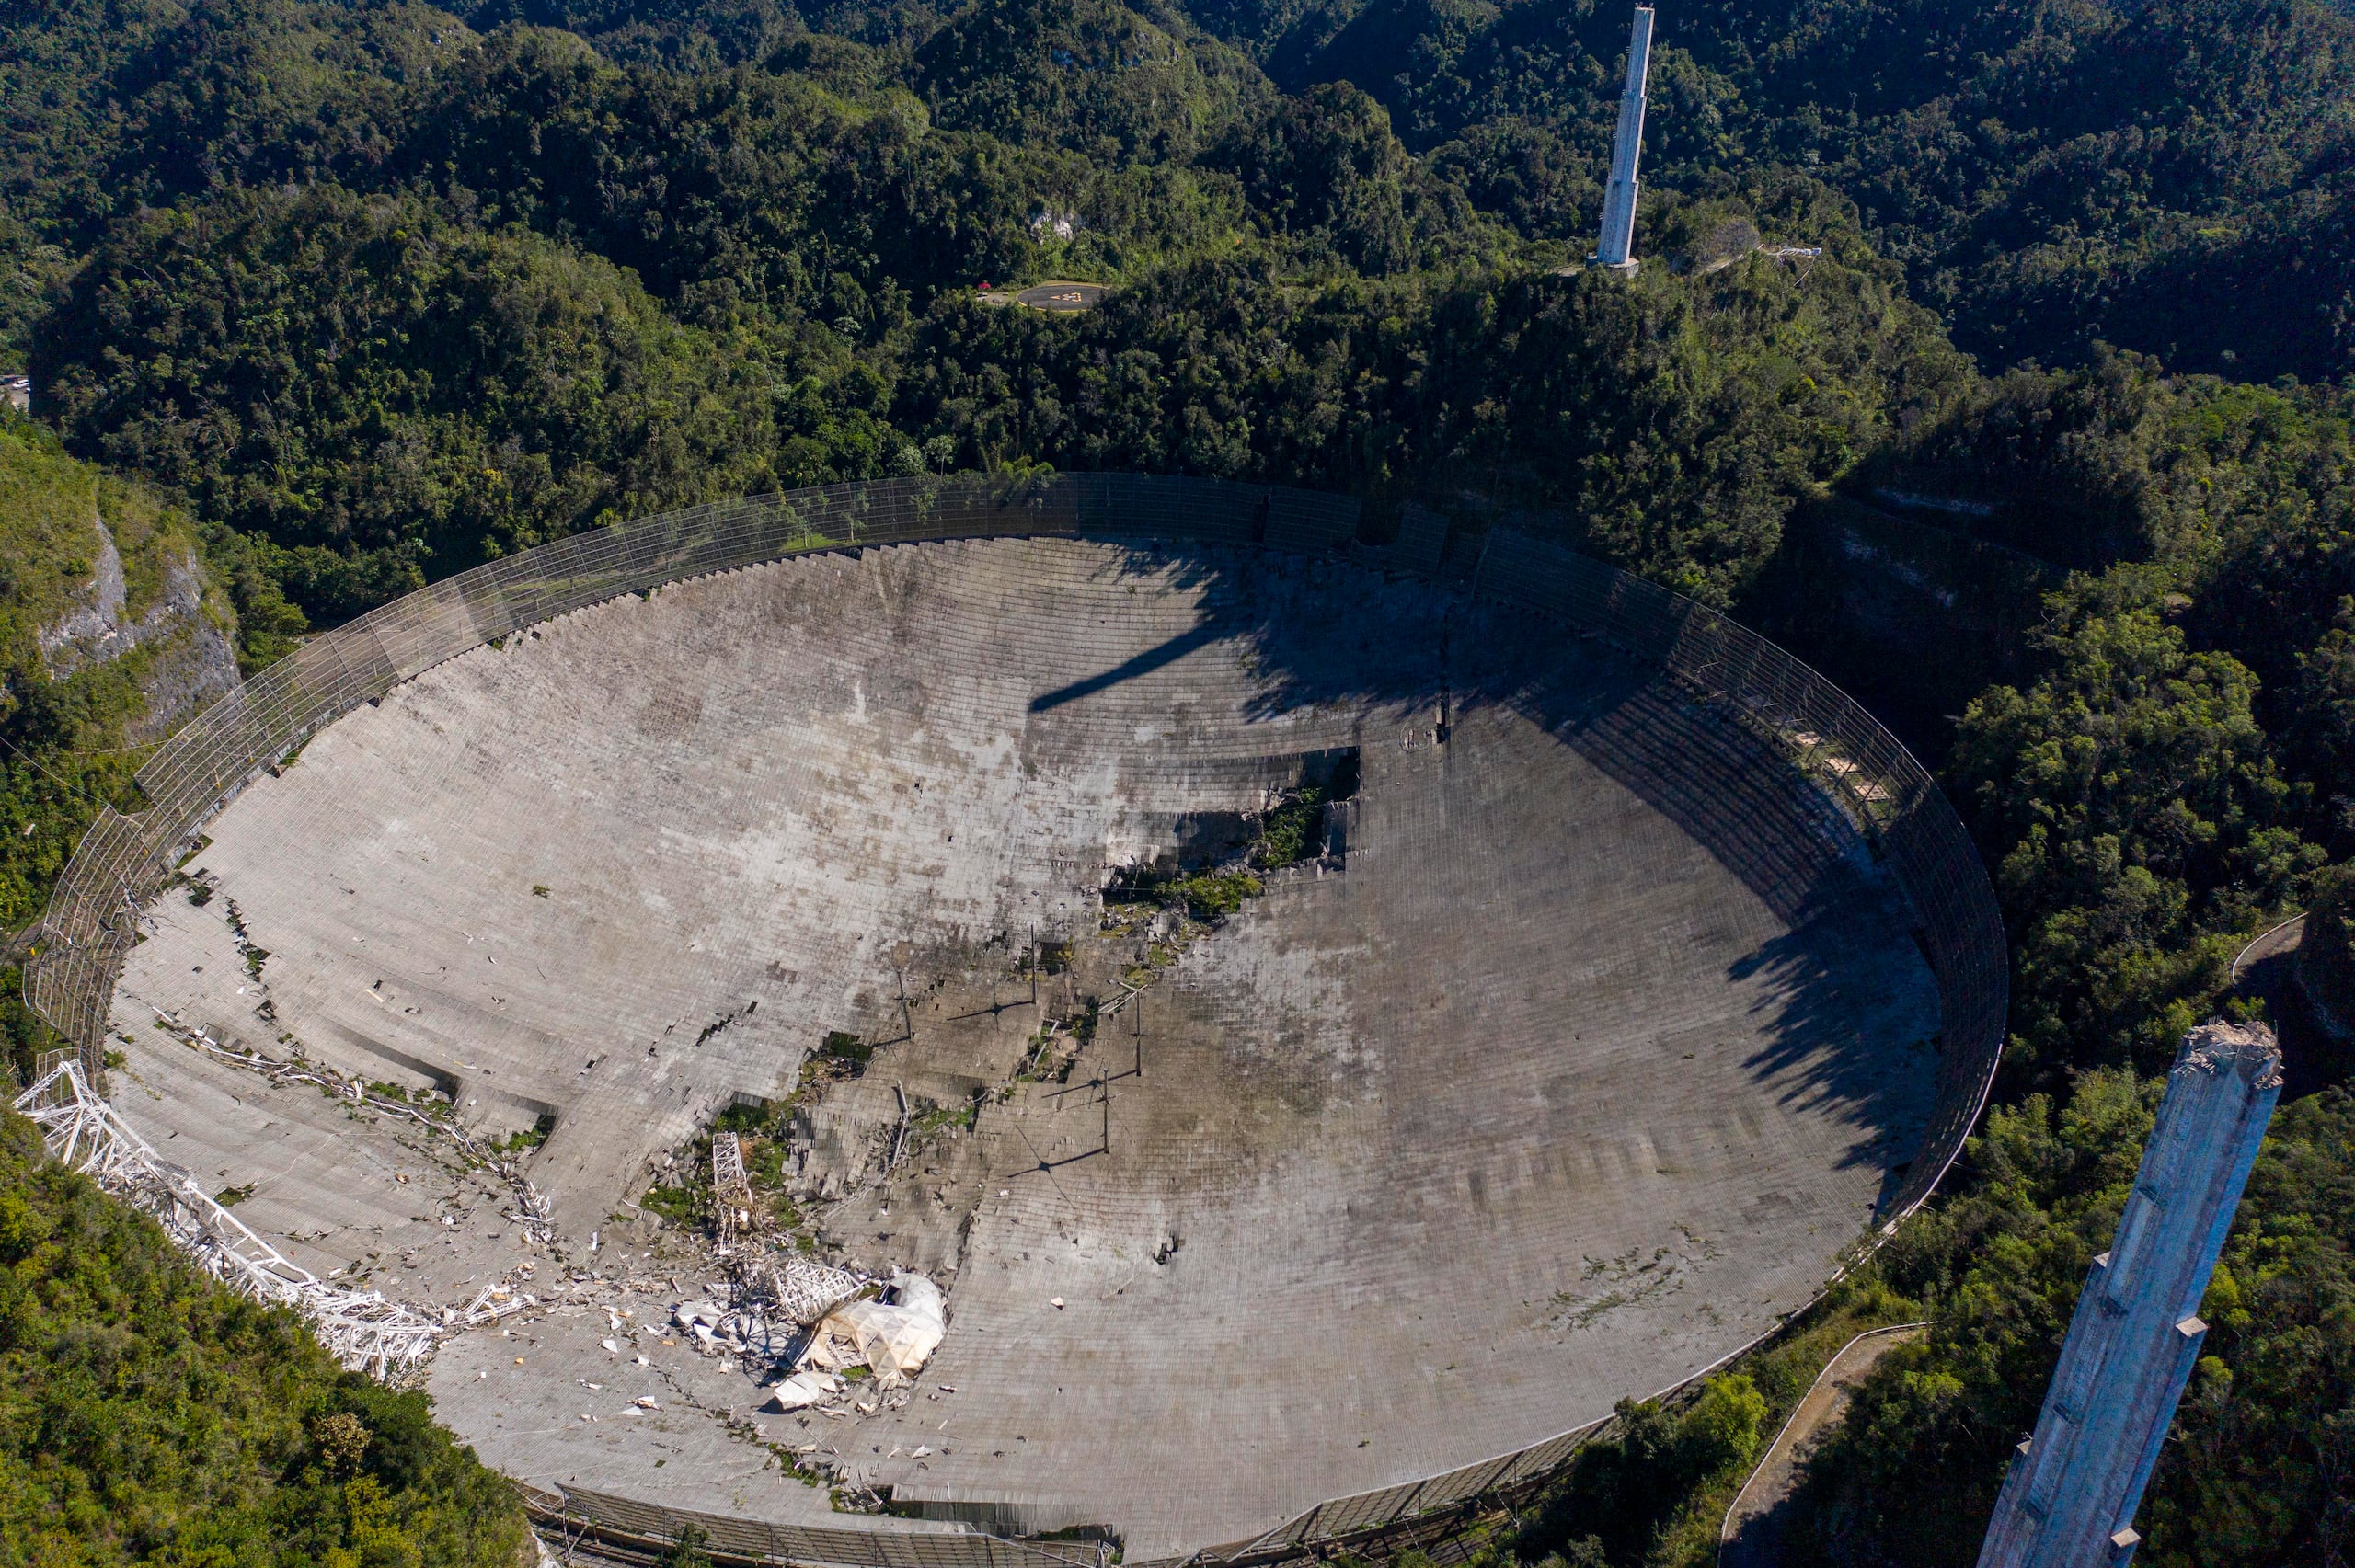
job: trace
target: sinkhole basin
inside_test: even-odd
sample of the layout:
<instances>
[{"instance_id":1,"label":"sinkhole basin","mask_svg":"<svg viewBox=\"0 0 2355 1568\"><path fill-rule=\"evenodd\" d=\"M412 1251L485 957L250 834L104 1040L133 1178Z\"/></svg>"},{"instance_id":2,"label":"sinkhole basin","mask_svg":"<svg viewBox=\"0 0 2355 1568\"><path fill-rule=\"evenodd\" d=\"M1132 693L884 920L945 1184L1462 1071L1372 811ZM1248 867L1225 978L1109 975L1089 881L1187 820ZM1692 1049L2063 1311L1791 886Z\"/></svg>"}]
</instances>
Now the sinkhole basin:
<instances>
[{"instance_id":1,"label":"sinkhole basin","mask_svg":"<svg viewBox=\"0 0 2355 1568\"><path fill-rule=\"evenodd\" d=\"M116 1104L168 1157L239 1198L238 1216L302 1262L429 1307L462 1302L521 1261L559 1266L516 1222L511 1193L409 1126L204 1059L156 1021L419 1093L440 1088L484 1137L550 1129L527 1160L572 1266L639 1289L455 1339L426 1374L438 1414L492 1465L546 1490L637 1507L898 1538L1102 1533L1136 1562L1247 1548L1322 1505L1525 1450L1709 1368L1812 1298L1901 1192L1940 1111L1941 1004L1913 907L1841 795L1746 723L1602 636L1411 574L1381 554L1048 536L946 540L801 555L605 600L439 661L338 718L209 818L178 881L149 904L112 997ZM715 1276L669 1260L638 1203L675 1153L731 1104L796 1104L783 1169L811 1246L866 1271L922 1268L948 1290L948 1335L902 1405L763 1416L752 1379L679 1344L662 1317ZM1329 794L1305 850L1212 922L1117 900L1134 867L1232 863L1270 806L1307 784ZM856 1072L807 1069L831 1036L869 1052Z\"/></svg>"}]
</instances>

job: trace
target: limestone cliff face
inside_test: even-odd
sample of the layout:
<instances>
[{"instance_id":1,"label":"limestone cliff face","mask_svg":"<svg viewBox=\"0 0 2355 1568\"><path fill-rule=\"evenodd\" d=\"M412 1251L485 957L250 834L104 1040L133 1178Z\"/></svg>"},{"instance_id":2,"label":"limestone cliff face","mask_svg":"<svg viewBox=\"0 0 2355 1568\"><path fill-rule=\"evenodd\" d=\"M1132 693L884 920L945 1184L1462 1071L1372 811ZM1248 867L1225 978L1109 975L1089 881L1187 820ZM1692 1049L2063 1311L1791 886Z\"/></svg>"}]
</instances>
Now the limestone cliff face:
<instances>
[{"instance_id":1,"label":"limestone cliff face","mask_svg":"<svg viewBox=\"0 0 2355 1568\"><path fill-rule=\"evenodd\" d=\"M224 607L207 603L205 575L193 549L167 544L159 546L162 589L141 613L132 615L122 558L112 530L95 509L89 521L98 539L91 573L68 613L38 630L44 668L53 681L144 649L150 651L136 677L145 702L144 712L131 722L125 738L132 745L160 738L238 682L239 674Z\"/></svg>"},{"instance_id":2,"label":"limestone cliff face","mask_svg":"<svg viewBox=\"0 0 2355 1568\"><path fill-rule=\"evenodd\" d=\"M71 456L52 431L0 409L0 931L20 931L36 919L103 804L131 813L142 808L134 776L153 746L238 683L236 618L225 589L209 580L195 526L154 494Z\"/></svg>"}]
</instances>

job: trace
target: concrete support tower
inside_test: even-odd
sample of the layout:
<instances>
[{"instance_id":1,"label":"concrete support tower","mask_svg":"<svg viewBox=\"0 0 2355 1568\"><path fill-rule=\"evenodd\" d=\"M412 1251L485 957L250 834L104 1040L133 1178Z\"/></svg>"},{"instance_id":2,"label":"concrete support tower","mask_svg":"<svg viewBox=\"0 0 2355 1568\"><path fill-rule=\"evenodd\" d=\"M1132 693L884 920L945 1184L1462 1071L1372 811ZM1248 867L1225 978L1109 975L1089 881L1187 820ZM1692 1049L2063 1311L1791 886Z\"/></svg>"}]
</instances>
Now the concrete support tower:
<instances>
[{"instance_id":1,"label":"concrete support tower","mask_svg":"<svg viewBox=\"0 0 2355 1568\"><path fill-rule=\"evenodd\" d=\"M1611 177L1606 194L1597 251L1592 259L1598 265L1621 273L1633 273L1639 264L1629 257L1638 189L1637 171L1647 99L1646 93L1654 10L1648 6L1635 9L1626 78L1614 145Z\"/></svg>"},{"instance_id":2,"label":"concrete support tower","mask_svg":"<svg viewBox=\"0 0 2355 1568\"><path fill-rule=\"evenodd\" d=\"M2140 1541L2131 1522L2207 1330L2196 1314L2280 1091L2280 1052L2268 1028L2213 1024L2189 1031L2181 1047L2111 1251L2094 1259L2033 1436L2020 1445L1996 1503L1978 1568L2124 1568Z\"/></svg>"}]
</instances>

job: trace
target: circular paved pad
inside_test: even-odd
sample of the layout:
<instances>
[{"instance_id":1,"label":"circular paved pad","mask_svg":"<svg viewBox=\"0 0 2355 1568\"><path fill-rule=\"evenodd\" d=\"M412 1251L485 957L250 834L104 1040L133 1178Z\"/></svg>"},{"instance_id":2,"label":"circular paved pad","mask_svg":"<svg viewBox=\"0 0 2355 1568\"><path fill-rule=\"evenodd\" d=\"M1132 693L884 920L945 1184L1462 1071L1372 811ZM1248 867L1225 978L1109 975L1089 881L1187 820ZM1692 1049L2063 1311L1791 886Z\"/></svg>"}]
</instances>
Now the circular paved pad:
<instances>
[{"instance_id":1,"label":"circular paved pad","mask_svg":"<svg viewBox=\"0 0 2355 1568\"><path fill-rule=\"evenodd\" d=\"M201 1063L144 1026L156 1007L242 1042L400 1082L455 1084L465 1114L493 1131L556 1119L532 1171L575 1242L628 1209L659 1159L736 1096L779 1097L830 1030L891 1043L808 1116L800 1161L828 1189L826 1235L854 1263L922 1265L949 1284L950 1333L907 1409L819 1425L829 1462L915 1512L1020 1531L1105 1525L1136 1562L1248 1538L1324 1500L1513 1450L1688 1378L1811 1297L1911 1158L1932 1100L1938 1003L1902 898L1834 806L1763 744L1599 642L1342 562L1041 540L931 544L789 560L603 604L447 662L337 723L222 812L192 866L216 896L159 902L117 994L115 1025L135 1042L126 1114L205 1179L255 1189L240 1215L321 1268L359 1263L396 1295L454 1301L520 1254L514 1229L384 1129ZM530 1331L457 1341L432 1371L438 1410L489 1462L523 1477L777 1520L926 1528L836 1514L717 1414L759 1396L674 1351L647 1368L600 1348L608 1320L575 1314ZM1063 1082L1014 1082L1043 1022L1120 990L1095 950L1108 869L1198 844L1353 748L1361 782L1332 857L1278 876L1222 928L1178 942L1160 979L1083 1047ZM880 1171L897 1093L946 1105L987 1093L978 1124ZM1072 941L1072 968L1036 985L1013 978L1022 952ZM666 1413L634 1425L615 1412L643 1387Z\"/></svg>"}]
</instances>

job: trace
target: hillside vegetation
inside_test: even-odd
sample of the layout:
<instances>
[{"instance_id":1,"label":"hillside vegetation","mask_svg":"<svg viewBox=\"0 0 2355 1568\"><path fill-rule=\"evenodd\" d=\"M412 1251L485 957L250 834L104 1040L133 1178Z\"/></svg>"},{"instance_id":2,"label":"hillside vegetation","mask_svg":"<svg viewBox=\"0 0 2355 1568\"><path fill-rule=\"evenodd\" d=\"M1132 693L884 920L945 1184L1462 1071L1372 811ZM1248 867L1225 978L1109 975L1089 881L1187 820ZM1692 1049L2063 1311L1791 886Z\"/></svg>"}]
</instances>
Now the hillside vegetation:
<instances>
[{"instance_id":1,"label":"hillside vegetation","mask_svg":"<svg viewBox=\"0 0 2355 1568\"><path fill-rule=\"evenodd\" d=\"M523 1515L511 1489L431 1423L423 1394L396 1392L337 1367L288 1310L263 1309L196 1272L154 1224L47 1160L33 1124L0 1109L0 1565L52 1568L160 1563L245 1568L518 1568L531 1561Z\"/></svg>"},{"instance_id":2,"label":"hillside vegetation","mask_svg":"<svg viewBox=\"0 0 2355 1568\"><path fill-rule=\"evenodd\" d=\"M67 455L54 433L17 418L0 416L0 930L17 932L34 918L83 830L103 804L132 810L138 801L131 775L153 741L236 681L237 615L194 523L144 486ZM262 655L272 650L267 608L255 621ZM247 584L249 593L274 599L274 590L258 578Z\"/></svg>"},{"instance_id":3,"label":"hillside vegetation","mask_svg":"<svg viewBox=\"0 0 2355 1568\"><path fill-rule=\"evenodd\" d=\"M1772 620L1833 673L1876 693L1941 773L1987 860L2016 947L2011 1044L1991 1116L1939 1201L1807 1321L1678 1412L1631 1406L1492 1563L1705 1562L1729 1489L1838 1336L1871 1322L1936 1316L1938 1328L1882 1365L1811 1481L1800 1529L1816 1559L1845 1564L1964 1564L2146 1132L2154 1083L2183 1028L2226 1005L2230 956L2248 936L2355 876L2355 17L2333 0L1754 5L1661 10L1635 280L1584 272L1624 63L1626 9L1563 0L62 0L0 23L0 347L32 371L40 424L0 423L9 565L0 897L23 922L98 800L134 805L139 664L55 665L38 636L79 589L91 506L118 529L129 616L169 587L172 551L201 553L207 617L250 669L300 635L474 563L620 518L770 487L948 468L1146 468L1355 490L1379 539L1408 499L1544 531L1732 612ZM2355 1537L2355 1300L2349 1289L2349 1098L2327 1082L2283 1111L2204 1313L2216 1329L2153 1483L2142 1562L2338 1562ZM1925 594L1897 639L1850 627L1809 521L1885 508L1959 560L2010 553L1983 691L1923 651L1959 615ZM1101 310L1060 318L977 303L975 287L1053 277L1111 284ZM1811 265L1756 252L1759 242L1822 248Z\"/></svg>"}]
</instances>

